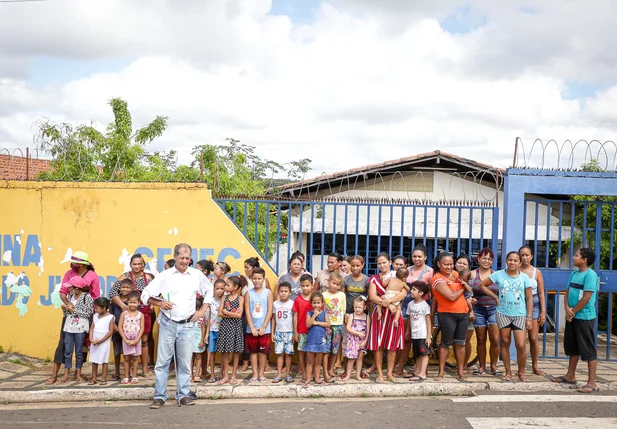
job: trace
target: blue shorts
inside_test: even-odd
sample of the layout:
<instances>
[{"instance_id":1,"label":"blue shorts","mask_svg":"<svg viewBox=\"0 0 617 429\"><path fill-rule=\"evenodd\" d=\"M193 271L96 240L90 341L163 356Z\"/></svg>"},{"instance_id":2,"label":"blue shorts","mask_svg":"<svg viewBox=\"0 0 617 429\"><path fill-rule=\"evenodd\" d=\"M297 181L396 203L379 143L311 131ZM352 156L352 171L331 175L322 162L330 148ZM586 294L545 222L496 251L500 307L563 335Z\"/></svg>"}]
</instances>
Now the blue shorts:
<instances>
[{"instance_id":1,"label":"blue shorts","mask_svg":"<svg viewBox=\"0 0 617 429\"><path fill-rule=\"evenodd\" d=\"M539 318L540 314L540 306L539 297L536 293L536 295L533 295L533 303L532 318L533 320L537 320Z\"/></svg>"},{"instance_id":2,"label":"blue shorts","mask_svg":"<svg viewBox=\"0 0 617 429\"><path fill-rule=\"evenodd\" d=\"M294 354L293 335L293 332L276 332L275 335L274 346L275 350L275 354L279 355L283 354L292 355Z\"/></svg>"},{"instance_id":3,"label":"blue shorts","mask_svg":"<svg viewBox=\"0 0 617 429\"><path fill-rule=\"evenodd\" d=\"M209 336L208 350L211 354L216 352L216 345L219 334L219 331L210 331Z\"/></svg>"},{"instance_id":4,"label":"blue shorts","mask_svg":"<svg viewBox=\"0 0 617 429\"><path fill-rule=\"evenodd\" d=\"M479 328L486 327L489 325L493 325L497 324L496 317L496 306L474 306L473 308L475 316L474 326Z\"/></svg>"}]
</instances>

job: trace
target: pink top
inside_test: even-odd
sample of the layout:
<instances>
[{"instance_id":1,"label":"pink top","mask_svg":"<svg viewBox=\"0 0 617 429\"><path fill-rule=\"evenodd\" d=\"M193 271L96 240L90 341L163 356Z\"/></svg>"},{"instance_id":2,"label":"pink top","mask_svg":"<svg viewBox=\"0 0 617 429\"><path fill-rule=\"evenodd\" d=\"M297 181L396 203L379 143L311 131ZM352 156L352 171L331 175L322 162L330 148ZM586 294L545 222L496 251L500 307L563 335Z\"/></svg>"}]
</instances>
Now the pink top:
<instances>
[{"instance_id":1,"label":"pink top","mask_svg":"<svg viewBox=\"0 0 617 429\"><path fill-rule=\"evenodd\" d=\"M94 271L90 270L83 276L84 281L90 288L90 294L94 301L95 300L100 297L101 293L99 279L97 274ZM62 281L63 284L67 282L71 278L80 275L70 268L65 274ZM68 287L62 286L60 290L60 294L68 294Z\"/></svg>"}]
</instances>

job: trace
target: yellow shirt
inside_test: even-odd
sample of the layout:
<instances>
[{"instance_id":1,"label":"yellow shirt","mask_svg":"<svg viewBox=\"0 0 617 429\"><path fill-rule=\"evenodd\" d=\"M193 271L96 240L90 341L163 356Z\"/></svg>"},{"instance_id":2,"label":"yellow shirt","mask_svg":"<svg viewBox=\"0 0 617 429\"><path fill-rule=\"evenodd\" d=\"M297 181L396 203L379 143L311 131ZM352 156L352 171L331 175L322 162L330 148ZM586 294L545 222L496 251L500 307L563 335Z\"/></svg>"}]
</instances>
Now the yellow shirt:
<instances>
[{"instance_id":1,"label":"yellow shirt","mask_svg":"<svg viewBox=\"0 0 617 429\"><path fill-rule=\"evenodd\" d=\"M332 294L326 291L323 294L325 302L325 306L326 312L332 326L342 326L344 323L344 318L346 307L346 297L343 292L339 292Z\"/></svg>"}]
</instances>

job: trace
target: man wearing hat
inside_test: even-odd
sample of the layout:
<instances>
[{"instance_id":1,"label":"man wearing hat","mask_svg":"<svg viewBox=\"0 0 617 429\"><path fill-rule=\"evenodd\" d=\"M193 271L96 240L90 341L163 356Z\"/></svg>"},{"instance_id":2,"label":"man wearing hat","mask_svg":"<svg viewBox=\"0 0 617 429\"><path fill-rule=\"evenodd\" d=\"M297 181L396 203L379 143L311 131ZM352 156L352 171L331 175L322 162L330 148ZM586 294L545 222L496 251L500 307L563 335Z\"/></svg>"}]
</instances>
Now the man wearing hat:
<instances>
[{"instance_id":1,"label":"man wearing hat","mask_svg":"<svg viewBox=\"0 0 617 429\"><path fill-rule=\"evenodd\" d=\"M65 274L62 281L62 286L60 290L60 298L69 311L73 311L73 305L67 300L68 288L66 285L72 277L81 277L86 285L88 285L90 289L89 293L94 300L100 297L101 291L99 279L92 264L89 260L88 254L82 251L75 251L70 259L70 269ZM63 316L60 332L59 342L54 354L54 366L51 378L45 382L50 385L56 383L59 370L64 361L64 333L63 329L65 321L65 316Z\"/></svg>"}]
</instances>

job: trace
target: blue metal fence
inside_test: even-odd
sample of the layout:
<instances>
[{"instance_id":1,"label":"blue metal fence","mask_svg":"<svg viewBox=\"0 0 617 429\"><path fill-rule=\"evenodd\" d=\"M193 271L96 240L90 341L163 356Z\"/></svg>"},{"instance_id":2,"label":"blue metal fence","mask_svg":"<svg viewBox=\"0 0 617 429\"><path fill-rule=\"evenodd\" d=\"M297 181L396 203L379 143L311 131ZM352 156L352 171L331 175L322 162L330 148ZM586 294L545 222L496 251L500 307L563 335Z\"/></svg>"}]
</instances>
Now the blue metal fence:
<instances>
[{"instance_id":1,"label":"blue metal fence","mask_svg":"<svg viewBox=\"0 0 617 429\"><path fill-rule=\"evenodd\" d=\"M287 271L287 260L294 251L299 250L306 254L306 269L313 272L324 268L328 253L336 251L344 255L362 255L366 262L365 272L369 274L376 272L375 260L378 253L386 252L393 256L399 254L410 258L413 248L418 244L424 244L428 249L429 264L441 249L457 254L475 255L482 247L491 247L496 254L500 253L499 228L499 211L495 205L472 203L424 203L416 201L351 200L334 199L310 201L270 200L214 198L231 219L251 242L276 273Z\"/></svg>"},{"instance_id":2,"label":"blue metal fence","mask_svg":"<svg viewBox=\"0 0 617 429\"><path fill-rule=\"evenodd\" d=\"M566 358L563 351L562 338L565 317L563 309L563 301L570 274L574 268L572 264L572 256L580 247L592 247L596 253L596 260L593 267L600 279L600 287L596 303L597 315L596 324L598 351L599 358L607 360L617 360L617 338L613 338L612 333L617 329L613 316L615 294L617 290L617 274L614 250L615 238L615 201L602 201L527 199L525 203L525 212L523 216L525 231L525 242L532 248L534 256L534 265L542 270L545 286L545 296L549 321L543 326L541 334L543 336L541 356L548 357Z\"/></svg>"}]
</instances>

